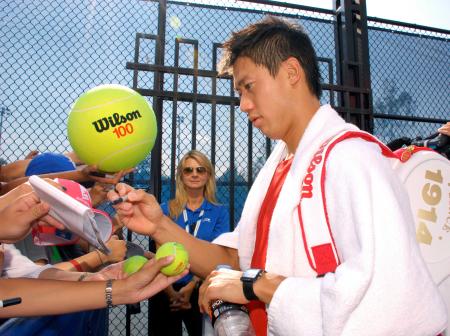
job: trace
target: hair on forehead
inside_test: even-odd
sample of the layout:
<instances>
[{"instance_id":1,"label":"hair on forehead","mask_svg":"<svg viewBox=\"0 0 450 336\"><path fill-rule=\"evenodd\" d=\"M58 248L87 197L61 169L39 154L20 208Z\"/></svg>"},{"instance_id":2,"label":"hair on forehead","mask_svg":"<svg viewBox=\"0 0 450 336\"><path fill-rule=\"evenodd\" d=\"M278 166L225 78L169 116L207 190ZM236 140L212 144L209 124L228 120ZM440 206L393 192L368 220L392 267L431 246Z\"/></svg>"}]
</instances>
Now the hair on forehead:
<instances>
[{"instance_id":1,"label":"hair on forehead","mask_svg":"<svg viewBox=\"0 0 450 336\"><path fill-rule=\"evenodd\" d=\"M264 65L265 61L265 57L264 53L255 53L256 50L260 51L264 50L266 54L274 55L281 54L281 50L276 47L282 47L282 39L292 30L298 29L303 32L302 28L298 25L292 22L286 21L273 16L269 16L264 19L245 28L237 32L233 32L230 38L223 44L224 54L219 67L220 71L226 73L232 74L232 67L238 57L245 56L249 57L258 65Z\"/></svg>"},{"instance_id":2,"label":"hair on forehead","mask_svg":"<svg viewBox=\"0 0 450 336\"><path fill-rule=\"evenodd\" d=\"M310 39L302 27L298 24L292 21L273 16L267 16L262 20L250 25L239 31L233 32L231 36L223 45L224 53L218 68L220 74L233 74L233 66L239 57L249 57L256 65L266 67L270 74L275 77L282 63L290 57L296 58L304 70L307 84L311 91L319 98L321 94L320 79L320 74L316 55Z\"/></svg>"}]
</instances>

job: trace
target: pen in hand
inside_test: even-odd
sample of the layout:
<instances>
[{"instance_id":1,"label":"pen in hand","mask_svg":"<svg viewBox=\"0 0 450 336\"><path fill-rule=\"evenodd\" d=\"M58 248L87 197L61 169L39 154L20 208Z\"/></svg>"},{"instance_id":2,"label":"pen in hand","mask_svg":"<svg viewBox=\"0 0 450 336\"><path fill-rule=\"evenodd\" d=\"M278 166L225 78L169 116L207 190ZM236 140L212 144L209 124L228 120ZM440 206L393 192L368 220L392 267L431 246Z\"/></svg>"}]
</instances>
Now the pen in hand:
<instances>
[{"instance_id":1,"label":"pen in hand","mask_svg":"<svg viewBox=\"0 0 450 336\"><path fill-rule=\"evenodd\" d=\"M110 200L110 204L111 206L119 204L123 202L127 201L128 197L128 194L111 201Z\"/></svg>"},{"instance_id":2,"label":"pen in hand","mask_svg":"<svg viewBox=\"0 0 450 336\"><path fill-rule=\"evenodd\" d=\"M22 300L20 297L16 297L12 298L3 300L0 300L0 308L2 307L6 307L19 304L23 301Z\"/></svg>"}]
</instances>

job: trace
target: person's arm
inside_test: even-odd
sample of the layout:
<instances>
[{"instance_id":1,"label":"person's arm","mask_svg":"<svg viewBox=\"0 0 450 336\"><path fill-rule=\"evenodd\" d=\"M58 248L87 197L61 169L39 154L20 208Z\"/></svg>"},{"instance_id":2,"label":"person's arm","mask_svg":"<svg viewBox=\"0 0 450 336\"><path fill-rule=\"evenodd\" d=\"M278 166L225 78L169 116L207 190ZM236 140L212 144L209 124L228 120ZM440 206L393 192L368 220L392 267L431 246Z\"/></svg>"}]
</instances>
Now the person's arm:
<instances>
[{"instance_id":1,"label":"person's arm","mask_svg":"<svg viewBox=\"0 0 450 336\"><path fill-rule=\"evenodd\" d=\"M176 291L172 285L171 285L164 289L164 293L166 294L170 302L170 304L173 304L174 302L178 302L178 301L180 298L180 294Z\"/></svg>"},{"instance_id":2,"label":"person's arm","mask_svg":"<svg viewBox=\"0 0 450 336\"><path fill-rule=\"evenodd\" d=\"M69 151L71 152L65 152L64 155L71 159L74 164L78 166L80 165L84 165L85 163L80 159L79 158L74 151Z\"/></svg>"},{"instance_id":3,"label":"person's arm","mask_svg":"<svg viewBox=\"0 0 450 336\"><path fill-rule=\"evenodd\" d=\"M30 160L37 156L39 153L39 151L37 150L31 150L26 156L25 154L24 160L28 160L28 159Z\"/></svg>"},{"instance_id":4,"label":"person's arm","mask_svg":"<svg viewBox=\"0 0 450 336\"><path fill-rule=\"evenodd\" d=\"M75 272L91 272L95 271L104 264L101 258L98 253L102 253L97 250L92 251L86 254L66 262L61 262L53 265L56 268L64 271Z\"/></svg>"},{"instance_id":5,"label":"person's arm","mask_svg":"<svg viewBox=\"0 0 450 336\"><path fill-rule=\"evenodd\" d=\"M83 274L85 272L68 271L62 270L55 267L50 267L40 272L38 279L55 280L74 281L78 281Z\"/></svg>"},{"instance_id":6,"label":"person's arm","mask_svg":"<svg viewBox=\"0 0 450 336\"><path fill-rule=\"evenodd\" d=\"M0 318L23 316L50 315L103 308L106 307L105 291L106 287L106 281L64 281L33 279L0 279L0 299L19 297L23 300L21 304L0 308ZM112 281L112 304L115 305L136 303L152 296L185 275L187 270L176 277L168 277L160 273L160 269L172 262L173 256L147 262L141 270L125 279Z\"/></svg>"},{"instance_id":7,"label":"person's arm","mask_svg":"<svg viewBox=\"0 0 450 336\"><path fill-rule=\"evenodd\" d=\"M170 308L172 312L173 311L187 310L192 308L190 301L191 296L195 288L195 283L194 281L190 281L177 292L178 298L177 300L172 300L170 304Z\"/></svg>"},{"instance_id":8,"label":"person's arm","mask_svg":"<svg viewBox=\"0 0 450 336\"><path fill-rule=\"evenodd\" d=\"M234 269L239 269L238 256L236 249L226 247L210 243L196 238L191 235L181 228L168 217L163 215L161 208L153 196L144 192L143 190L135 190L131 187L123 183L119 183L114 190L109 191L108 196L109 200L114 200L121 196L128 195L128 200L115 206L120 219L127 228L138 233L152 236L156 243L161 244L170 241L175 241L184 245L188 252L192 272L202 278L205 278L215 268L217 264L230 264Z\"/></svg>"},{"instance_id":9,"label":"person's arm","mask_svg":"<svg viewBox=\"0 0 450 336\"><path fill-rule=\"evenodd\" d=\"M39 177L44 178L53 179L58 178L72 180L81 183L81 182L92 181L104 184L110 184L114 185L124 176L134 170L133 168L124 170L111 175L101 174L103 176L96 176L92 173L99 173L98 169L94 166L81 166L77 170L53 173L44 174L40 174ZM1 191L0 189L1 194L4 194L18 186L28 181L29 177L25 176L10 181L2 186Z\"/></svg>"},{"instance_id":10,"label":"person's arm","mask_svg":"<svg viewBox=\"0 0 450 336\"><path fill-rule=\"evenodd\" d=\"M234 270L224 269L225 270L214 271L207 277L200 288L199 299L199 303L201 312L208 313L210 309L210 301L217 299L222 299L225 301L242 304L247 304L249 301L244 297L242 282L240 281L243 272ZM266 304L270 304L273 296L281 282L286 279L286 277L271 273L264 273L259 279L255 281L253 288L255 294L260 300Z\"/></svg>"},{"instance_id":11,"label":"person's arm","mask_svg":"<svg viewBox=\"0 0 450 336\"><path fill-rule=\"evenodd\" d=\"M181 228L168 217L163 217L159 223L157 229L152 236L155 241L161 244L170 241L176 241L184 245L188 252L192 272L202 278L205 278L219 264L228 264L234 269L239 269L239 263L237 251L236 249L214 244L194 237Z\"/></svg>"},{"instance_id":12,"label":"person's arm","mask_svg":"<svg viewBox=\"0 0 450 336\"><path fill-rule=\"evenodd\" d=\"M25 176L25 172L31 159L24 159L22 160L18 160L1 166L0 171L0 181L7 182L14 180L21 177Z\"/></svg>"},{"instance_id":13,"label":"person's arm","mask_svg":"<svg viewBox=\"0 0 450 336\"><path fill-rule=\"evenodd\" d=\"M54 173L42 174L38 177L52 179L56 178L60 178L72 180L79 182L83 182L91 180L90 178L80 170L73 170L75 171L70 171ZM8 192L22 184L28 181L29 176L24 176L10 181L2 186L1 193L4 194Z\"/></svg>"},{"instance_id":14,"label":"person's arm","mask_svg":"<svg viewBox=\"0 0 450 336\"><path fill-rule=\"evenodd\" d=\"M25 256L12 244L2 244L4 260L2 266L1 277L6 278L38 278L41 272L48 268L52 267L51 265L47 265L41 266L36 264L31 260Z\"/></svg>"},{"instance_id":15,"label":"person's arm","mask_svg":"<svg viewBox=\"0 0 450 336\"><path fill-rule=\"evenodd\" d=\"M95 271L100 268L108 264L118 262L124 260L127 251L126 246L126 241L117 239L114 235L106 244L111 250L111 254L107 255L103 253L97 249L79 257L67 262L62 262L54 265L57 269L68 271L79 271L90 272Z\"/></svg>"}]
</instances>

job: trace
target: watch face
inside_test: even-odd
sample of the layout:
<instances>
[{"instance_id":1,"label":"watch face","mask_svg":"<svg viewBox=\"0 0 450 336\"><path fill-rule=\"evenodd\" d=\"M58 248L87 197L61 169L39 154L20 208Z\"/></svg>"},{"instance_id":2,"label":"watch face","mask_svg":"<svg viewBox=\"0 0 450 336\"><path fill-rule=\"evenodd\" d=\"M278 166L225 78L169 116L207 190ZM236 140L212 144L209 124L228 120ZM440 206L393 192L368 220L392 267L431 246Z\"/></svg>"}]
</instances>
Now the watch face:
<instances>
[{"instance_id":1,"label":"watch face","mask_svg":"<svg viewBox=\"0 0 450 336\"><path fill-rule=\"evenodd\" d=\"M263 270L257 269L248 269L250 270L246 270L243 275L243 278L251 280L255 279L262 271Z\"/></svg>"}]
</instances>

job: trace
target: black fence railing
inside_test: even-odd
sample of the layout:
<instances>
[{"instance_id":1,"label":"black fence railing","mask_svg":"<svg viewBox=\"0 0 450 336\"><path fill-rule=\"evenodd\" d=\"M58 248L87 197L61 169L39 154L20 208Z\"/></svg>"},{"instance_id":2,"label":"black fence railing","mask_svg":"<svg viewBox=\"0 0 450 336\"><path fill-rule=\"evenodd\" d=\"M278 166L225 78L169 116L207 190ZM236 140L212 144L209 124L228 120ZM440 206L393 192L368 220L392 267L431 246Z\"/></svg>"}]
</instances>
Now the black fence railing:
<instances>
[{"instance_id":1,"label":"black fence railing","mask_svg":"<svg viewBox=\"0 0 450 336\"><path fill-rule=\"evenodd\" d=\"M439 126L450 119L450 96L446 93L449 82L448 69L450 65L450 50L449 45L450 31L376 18L368 17L371 76L372 80L373 112L375 123L374 133L385 141L404 136L412 138L423 137L434 133Z\"/></svg>"}]
</instances>

